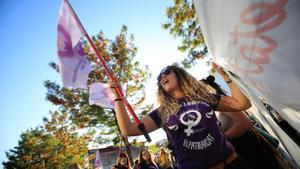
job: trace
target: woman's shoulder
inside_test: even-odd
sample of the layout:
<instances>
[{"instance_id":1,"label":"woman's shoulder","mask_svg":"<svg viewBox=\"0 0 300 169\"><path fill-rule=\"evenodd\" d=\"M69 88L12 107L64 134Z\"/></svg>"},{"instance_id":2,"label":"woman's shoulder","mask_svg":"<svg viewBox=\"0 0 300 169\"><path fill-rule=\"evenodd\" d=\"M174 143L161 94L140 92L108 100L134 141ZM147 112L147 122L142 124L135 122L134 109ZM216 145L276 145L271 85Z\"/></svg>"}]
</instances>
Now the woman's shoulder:
<instances>
[{"instance_id":1,"label":"woman's shoulder","mask_svg":"<svg viewBox=\"0 0 300 169\"><path fill-rule=\"evenodd\" d=\"M158 111L158 108L155 109L148 114L148 115L155 123L159 128L160 126L162 121Z\"/></svg>"},{"instance_id":2,"label":"woman's shoulder","mask_svg":"<svg viewBox=\"0 0 300 169\"><path fill-rule=\"evenodd\" d=\"M149 111L151 112L147 114L158 114L158 109L160 108L156 108L151 111Z\"/></svg>"}]
</instances>

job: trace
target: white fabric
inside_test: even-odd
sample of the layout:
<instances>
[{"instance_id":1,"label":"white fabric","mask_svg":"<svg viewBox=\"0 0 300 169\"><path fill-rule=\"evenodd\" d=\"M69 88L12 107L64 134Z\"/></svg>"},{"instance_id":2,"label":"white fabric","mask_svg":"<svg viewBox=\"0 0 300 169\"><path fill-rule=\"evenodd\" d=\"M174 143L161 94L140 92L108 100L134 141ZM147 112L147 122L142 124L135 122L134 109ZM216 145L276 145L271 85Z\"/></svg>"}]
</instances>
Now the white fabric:
<instances>
[{"instance_id":1,"label":"white fabric","mask_svg":"<svg viewBox=\"0 0 300 169\"><path fill-rule=\"evenodd\" d=\"M94 164L97 169L103 169L103 165L100 155L99 149L96 150L96 154L95 163Z\"/></svg>"},{"instance_id":2,"label":"white fabric","mask_svg":"<svg viewBox=\"0 0 300 169\"><path fill-rule=\"evenodd\" d=\"M58 25L57 32L57 37L58 59L60 70L61 76L64 87L74 88L78 87L79 88L86 88L87 86L88 75L92 68L87 59L84 53L82 48L80 39L86 34L81 27L81 24L77 21L71 8L65 1L62 1L61 8L60 8Z\"/></svg>"},{"instance_id":3,"label":"white fabric","mask_svg":"<svg viewBox=\"0 0 300 169\"><path fill-rule=\"evenodd\" d=\"M94 83L90 85L89 94L89 104L92 105L98 105L102 107L110 108L114 108L114 95L110 92L108 84L104 83Z\"/></svg>"},{"instance_id":4,"label":"white fabric","mask_svg":"<svg viewBox=\"0 0 300 169\"><path fill-rule=\"evenodd\" d=\"M299 65L300 45L300 35L299 31L300 23L300 0L294 0L214 0L194 0L194 3L203 34L209 51L213 57L213 60L226 69L231 71L240 77L240 81L247 85L249 90L257 97L262 97L269 104L276 109L285 120L300 133L300 69ZM280 128L274 124L271 118L265 118L265 122L280 136L286 147L300 167L300 153L299 149Z\"/></svg>"}]
</instances>

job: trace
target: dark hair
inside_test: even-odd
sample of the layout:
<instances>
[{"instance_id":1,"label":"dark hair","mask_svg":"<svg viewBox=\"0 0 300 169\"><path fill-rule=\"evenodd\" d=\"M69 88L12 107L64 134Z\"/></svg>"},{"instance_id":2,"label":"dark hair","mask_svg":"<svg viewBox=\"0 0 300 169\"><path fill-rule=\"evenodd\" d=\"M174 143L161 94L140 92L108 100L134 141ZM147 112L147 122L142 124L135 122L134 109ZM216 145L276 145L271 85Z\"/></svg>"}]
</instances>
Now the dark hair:
<instances>
[{"instance_id":1,"label":"dark hair","mask_svg":"<svg viewBox=\"0 0 300 169\"><path fill-rule=\"evenodd\" d=\"M127 163L128 167L131 167L131 165L129 157L128 157L127 153L123 152L122 152L118 155L117 164L119 166L121 166L120 160L123 156L124 157L127 159Z\"/></svg>"},{"instance_id":2,"label":"dark hair","mask_svg":"<svg viewBox=\"0 0 300 169\"><path fill-rule=\"evenodd\" d=\"M156 165L156 164L154 160L153 156L149 150L144 148L140 150L139 157L139 161L140 165L145 165L146 163L146 162L142 155L142 152L145 151L148 153L149 157L149 161L152 165Z\"/></svg>"},{"instance_id":3,"label":"dark hair","mask_svg":"<svg viewBox=\"0 0 300 169\"><path fill-rule=\"evenodd\" d=\"M215 82L215 77L212 75L210 75L204 79L201 80L201 81L210 86L215 90L216 90L216 94L225 95L225 96L227 95L224 89L222 89L220 85Z\"/></svg>"}]
</instances>

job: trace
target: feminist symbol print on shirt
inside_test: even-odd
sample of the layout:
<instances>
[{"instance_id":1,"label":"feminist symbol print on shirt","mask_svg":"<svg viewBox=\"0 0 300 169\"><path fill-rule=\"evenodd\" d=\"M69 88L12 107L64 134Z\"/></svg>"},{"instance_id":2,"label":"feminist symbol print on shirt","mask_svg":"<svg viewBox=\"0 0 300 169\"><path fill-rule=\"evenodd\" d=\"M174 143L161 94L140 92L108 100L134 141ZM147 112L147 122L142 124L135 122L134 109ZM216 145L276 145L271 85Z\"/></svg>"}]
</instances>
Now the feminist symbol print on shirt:
<instances>
[{"instance_id":1,"label":"feminist symbol print on shirt","mask_svg":"<svg viewBox=\"0 0 300 169\"><path fill-rule=\"evenodd\" d=\"M190 136L193 132L193 131L192 127L196 126L200 121L202 117L200 112L196 110L189 110L191 111L187 111L180 115L180 122L186 126L189 127L183 131L188 135L186 136Z\"/></svg>"}]
</instances>

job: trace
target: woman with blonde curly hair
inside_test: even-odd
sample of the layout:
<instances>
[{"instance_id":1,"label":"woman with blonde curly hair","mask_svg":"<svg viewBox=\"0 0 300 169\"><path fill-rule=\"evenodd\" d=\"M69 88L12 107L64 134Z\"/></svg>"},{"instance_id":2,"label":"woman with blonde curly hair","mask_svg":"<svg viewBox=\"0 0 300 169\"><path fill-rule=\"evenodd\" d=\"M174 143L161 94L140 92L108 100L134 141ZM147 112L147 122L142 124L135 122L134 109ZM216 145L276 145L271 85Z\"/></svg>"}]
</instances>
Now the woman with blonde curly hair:
<instances>
[{"instance_id":1,"label":"woman with blonde curly hair","mask_svg":"<svg viewBox=\"0 0 300 169\"><path fill-rule=\"evenodd\" d=\"M147 132L151 132L161 127L165 130L176 153L176 160L178 169L222 169L247 168L244 162L235 152L233 146L229 143L220 130L217 123L217 119L214 110L223 111L241 111L249 108L251 104L249 100L230 79L229 75L220 67L213 63L213 67L224 79L229 85L231 92L231 96L212 95L207 89L205 84L200 82L183 69L177 66L168 66L161 71L157 78L158 90L158 99L159 107L148 114L141 119L146 128ZM114 87L119 84L111 80L110 86L116 97L115 102L116 113L118 121L122 134L129 136L141 135L142 134L134 123L130 119L123 103L118 96Z\"/></svg>"},{"instance_id":2,"label":"woman with blonde curly hair","mask_svg":"<svg viewBox=\"0 0 300 169\"><path fill-rule=\"evenodd\" d=\"M160 168L161 169L172 169L172 163L170 157L170 155L164 147L161 147L160 150L158 158L158 164Z\"/></svg>"}]
</instances>

